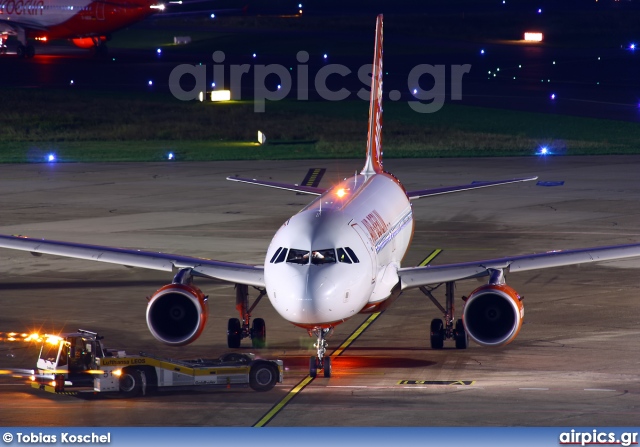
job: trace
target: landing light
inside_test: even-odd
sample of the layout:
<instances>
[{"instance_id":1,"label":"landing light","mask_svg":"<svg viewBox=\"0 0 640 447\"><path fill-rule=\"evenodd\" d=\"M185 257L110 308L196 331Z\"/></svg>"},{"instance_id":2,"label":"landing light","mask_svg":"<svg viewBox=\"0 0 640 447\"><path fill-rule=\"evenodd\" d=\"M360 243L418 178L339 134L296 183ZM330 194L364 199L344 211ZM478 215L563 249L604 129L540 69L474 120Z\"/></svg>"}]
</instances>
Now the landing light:
<instances>
[{"instance_id":1,"label":"landing light","mask_svg":"<svg viewBox=\"0 0 640 447\"><path fill-rule=\"evenodd\" d=\"M336 193L338 197L342 198L343 197L346 195L346 192L344 188L339 188Z\"/></svg>"}]
</instances>

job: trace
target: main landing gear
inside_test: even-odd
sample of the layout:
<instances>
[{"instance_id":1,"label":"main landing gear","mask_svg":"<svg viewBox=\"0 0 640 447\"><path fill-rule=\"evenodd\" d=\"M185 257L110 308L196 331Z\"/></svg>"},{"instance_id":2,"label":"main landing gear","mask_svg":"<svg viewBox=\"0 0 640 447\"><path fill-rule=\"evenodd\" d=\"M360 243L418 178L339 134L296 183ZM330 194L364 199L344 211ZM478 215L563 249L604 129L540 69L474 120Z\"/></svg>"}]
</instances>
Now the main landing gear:
<instances>
[{"instance_id":1,"label":"main landing gear","mask_svg":"<svg viewBox=\"0 0 640 447\"><path fill-rule=\"evenodd\" d=\"M444 318L444 323L442 319L432 319L430 327L430 340L431 348L437 350L442 349L444 345L444 340L452 339L455 340L455 345L457 349L466 349L469 343L469 339L462 319L455 320L454 313L454 296L455 282L445 282L445 291L446 303L444 308L430 292L438 287L428 289L424 286L419 289L442 311Z\"/></svg>"},{"instance_id":2,"label":"main landing gear","mask_svg":"<svg viewBox=\"0 0 640 447\"><path fill-rule=\"evenodd\" d=\"M248 304L248 285L236 284L236 306L241 318L230 318L228 321L228 328L227 335L228 347L236 349L240 347L242 339L247 338L251 338L253 348L256 349L264 348L266 344L266 324L262 318L256 318L253 322L253 326L251 326L251 313L260 301L266 294L266 289L256 288L260 293L250 308Z\"/></svg>"},{"instance_id":3,"label":"main landing gear","mask_svg":"<svg viewBox=\"0 0 640 447\"><path fill-rule=\"evenodd\" d=\"M35 54L35 50L34 46L30 44L24 45L20 43L17 48L16 55L17 53L18 58L33 58Z\"/></svg>"},{"instance_id":4,"label":"main landing gear","mask_svg":"<svg viewBox=\"0 0 640 447\"><path fill-rule=\"evenodd\" d=\"M317 375L318 370L323 370L323 374L325 378L331 377L331 357L325 355L328 347L328 342L325 340L333 333L333 328L317 328L309 331L309 336L317 336L317 342L313 345L317 350L317 356L310 357L310 362L309 375L314 379Z\"/></svg>"}]
</instances>

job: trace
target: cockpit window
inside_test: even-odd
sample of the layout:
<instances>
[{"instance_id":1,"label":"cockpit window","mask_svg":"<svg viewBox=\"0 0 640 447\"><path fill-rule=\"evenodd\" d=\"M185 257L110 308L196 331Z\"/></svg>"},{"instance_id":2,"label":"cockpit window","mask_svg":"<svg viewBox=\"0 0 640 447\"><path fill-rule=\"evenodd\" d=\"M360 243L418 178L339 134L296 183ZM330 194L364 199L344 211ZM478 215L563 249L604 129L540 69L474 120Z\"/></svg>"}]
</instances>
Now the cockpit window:
<instances>
[{"instance_id":1,"label":"cockpit window","mask_svg":"<svg viewBox=\"0 0 640 447\"><path fill-rule=\"evenodd\" d=\"M335 249L324 249L322 250L316 250L312 251L312 258L311 260L312 264L317 265L331 263L336 263Z\"/></svg>"},{"instance_id":2,"label":"cockpit window","mask_svg":"<svg viewBox=\"0 0 640 447\"><path fill-rule=\"evenodd\" d=\"M283 249L282 247L279 247L274 254L270 261L270 263L274 263L280 253Z\"/></svg>"},{"instance_id":3,"label":"cockpit window","mask_svg":"<svg viewBox=\"0 0 640 447\"><path fill-rule=\"evenodd\" d=\"M343 248L338 248L337 251L337 255L339 262L344 263L351 264L352 262L351 260Z\"/></svg>"},{"instance_id":4,"label":"cockpit window","mask_svg":"<svg viewBox=\"0 0 640 447\"><path fill-rule=\"evenodd\" d=\"M279 263L284 262L287 253L287 249L282 247L281 247L277 249L275 253L271 259L270 263Z\"/></svg>"},{"instance_id":5,"label":"cockpit window","mask_svg":"<svg viewBox=\"0 0 640 447\"><path fill-rule=\"evenodd\" d=\"M290 249L286 260L290 263L301 264L308 264L309 260L309 251L305 250L295 249Z\"/></svg>"},{"instance_id":6,"label":"cockpit window","mask_svg":"<svg viewBox=\"0 0 640 447\"><path fill-rule=\"evenodd\" d=\"M345 247L345 251L347 252L351 259L354 263L359 263L359 260L351 248L347 247Z\"/></svg>"}]
</instances>

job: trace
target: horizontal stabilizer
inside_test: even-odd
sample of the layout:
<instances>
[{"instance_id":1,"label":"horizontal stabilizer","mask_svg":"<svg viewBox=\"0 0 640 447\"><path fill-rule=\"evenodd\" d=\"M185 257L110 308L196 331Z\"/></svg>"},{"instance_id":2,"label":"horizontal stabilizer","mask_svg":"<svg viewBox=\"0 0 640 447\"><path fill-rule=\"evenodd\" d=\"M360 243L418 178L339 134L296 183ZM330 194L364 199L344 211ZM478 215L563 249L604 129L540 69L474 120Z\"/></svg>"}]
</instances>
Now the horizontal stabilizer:
<instances>
[{"instance_id":1,"label":"horizontal stabilizer","mask_svg":"<svg viewBox=\"0 0 640 447\"><path fill-rule=\"evenodd\" d=\"M326 189L315 187L298 185L296 184L290 184L275 182L266 181L262 181L254 179L249 179L237 177L227 177L227 181L228 180L246 183L280 189L292 191L314 195L320 195L327 191Z\"/></svg>"},{"instance_id":2,"label":"horizontal stabilizer","mask_svg":"<svg viewBox=\"0 0 640 447\"><path fill-rule=\"evenodd\" d=\"M483 188L508 184L522 182L537 180L538 177L528 177L530 178L525 178L505 180L481 182L474 182L470 184L455 186L420 190L408 191L407 194L410 199L415 199L437 195Z\"/></svg>"}]
</instances>

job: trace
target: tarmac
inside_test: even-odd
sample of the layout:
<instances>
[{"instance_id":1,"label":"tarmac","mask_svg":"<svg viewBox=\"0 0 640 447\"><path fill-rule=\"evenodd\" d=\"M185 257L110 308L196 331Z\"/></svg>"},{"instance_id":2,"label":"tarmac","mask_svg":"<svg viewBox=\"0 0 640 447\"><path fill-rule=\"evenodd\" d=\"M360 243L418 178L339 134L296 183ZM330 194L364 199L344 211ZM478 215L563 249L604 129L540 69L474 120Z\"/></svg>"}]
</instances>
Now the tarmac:
<instances>
[{"instance_id":1,"label":"tarmac","mask_svg":"<svg viewBox=\"0 0 640 447\"><path fill-rule=\"evenodd\" d=\"M419 290L405 293L334 360L332 378L315 378L267 421L270 426L636 426L640 416L640 329L638 259L511 274L506 281L525 297L525 322L517 339L502 348L484 348L472 343L467 350L456 350L450 341L439 352L429 348L429 321L440 313ZM0 234L18 234L67 241L162 251L222 260L261 264L271 237L286 219L305 205L311 198L293 193L226 181L228 174L299 183L311 166L329 169L320 186L327 186L361 168L362 160L287 161L184 163L33 164L0 166ZM416 232L404 266L416 265L436 248L444 249L433 265L553 250L637 242L640 219L640 156L548 157L495 159L386 160L385 168L396 175L408 190L535 175L546 184L533 182L415 200ZM145 325L146 297L171 280L171 274L0 249L0 332L96 330L105 337L106 346L134 352L143 351L174 358L213 358L230 351L226 345L226 319L236 316L233 285L203 279L196 282L210 296L210 320L200 339L185 348L172 348L155 341ZM285 361L285 382L266 394L239 388L153 394L134 399L115 398L88 400L34 391L22 380L0 375L0 420L4 426L253 426L306 378L314 339L278 316L265 299L252 315L267 320L267 347L257 354ZM38 353L35 345L4 341L0 343L0 368L33 368ZM339 326L328 343L331 354L369 317L359 315ZM473 280L457 282L456 307L462 309L461 299L482 283ZM245 339L243 352L253 351Z\"/></svg>"}]
</instances>

